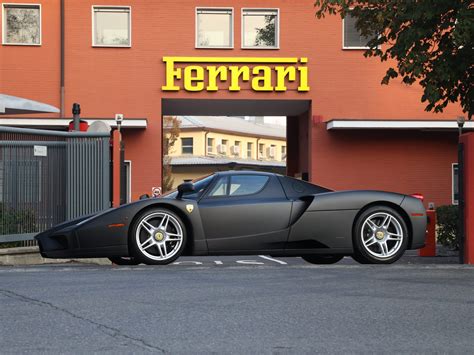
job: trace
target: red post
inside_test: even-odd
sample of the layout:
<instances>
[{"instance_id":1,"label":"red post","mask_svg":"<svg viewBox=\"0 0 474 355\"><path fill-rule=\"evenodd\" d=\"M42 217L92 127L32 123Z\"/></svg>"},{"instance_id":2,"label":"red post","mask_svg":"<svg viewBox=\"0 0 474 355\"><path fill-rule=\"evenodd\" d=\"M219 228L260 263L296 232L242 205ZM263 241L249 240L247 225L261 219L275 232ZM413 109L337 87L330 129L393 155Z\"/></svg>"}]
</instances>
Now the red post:
<instances>
[{"instance_id":1,"label":"red post","mask_svg":"<svg viewBox=\"0 0 474 355\"><path fill-rule=\"evenodd\" d=\"M464 196L464 264L474 264L474 183L474 133L471 132L461 135L460 141L464 146L464 176L463 178Z\"/></svg>"},{"instance_id":2,"label":"red post","mask_svg":"<svg viewBox=\"0 0 474 355\"><path fill-rule=\"evenodd\" d=\"M426 212L428 219L427 231L425 237L425 247L418 250L418 255L424 257L432 257L436 256L436 214L435 210L427 210Z\"/></svg>"},{"instance_id":3,"label":"red post","mask_svg":"<svg viewBox=\"0 0 474 355\"><path fill-rule=\"evenodd\" d=\"M120 169L120 154L121 134L118 130L114 130L112 134L112 139L113 143L112 148L112 160L113 164L112 173L112 184L113 189L112 196L112 203L113 207L118 207L120 204L120 176L121 178Z\"/></svg>"}]
</instances>

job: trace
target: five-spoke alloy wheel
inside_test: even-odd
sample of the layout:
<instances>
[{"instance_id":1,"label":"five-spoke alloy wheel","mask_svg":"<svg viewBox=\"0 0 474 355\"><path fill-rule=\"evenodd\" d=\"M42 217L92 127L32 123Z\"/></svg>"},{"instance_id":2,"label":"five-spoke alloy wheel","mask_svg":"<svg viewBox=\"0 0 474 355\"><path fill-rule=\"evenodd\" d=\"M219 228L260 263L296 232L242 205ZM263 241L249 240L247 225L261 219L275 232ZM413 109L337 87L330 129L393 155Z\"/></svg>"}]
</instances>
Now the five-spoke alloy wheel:
<instances>
[{"instance_id":1,"label":"five-spoke alloy wheel","mask_svg":"<svg viewBox=\"0 0 474 355\"><path fill-rule=\"evenodd\" d=\"M135 258L146 264L161 265L165 265L170 263L177 259L181 254L186 244L186 230L184 224L178 216L169 210L161 209L146 210L138 216L132 228L132 232L130 236L130 242L131 250Z\"/></svg>"},{"instance_id":2,"label":"five-spoke alloy wheel","mask_svg":"<svg viewBox=\"0 0 474 355\"><path fill-rule=\"evenodd\" d=\"M406 249L408 244L408 232L406 224L404 220L397 211L389 207L381 206L376 206L368 209L361 214L356 223L354 233L354 259L359 262L364 263L373 263L386 264L393 263L401 257Z\"/></svg>"}]
</instances>

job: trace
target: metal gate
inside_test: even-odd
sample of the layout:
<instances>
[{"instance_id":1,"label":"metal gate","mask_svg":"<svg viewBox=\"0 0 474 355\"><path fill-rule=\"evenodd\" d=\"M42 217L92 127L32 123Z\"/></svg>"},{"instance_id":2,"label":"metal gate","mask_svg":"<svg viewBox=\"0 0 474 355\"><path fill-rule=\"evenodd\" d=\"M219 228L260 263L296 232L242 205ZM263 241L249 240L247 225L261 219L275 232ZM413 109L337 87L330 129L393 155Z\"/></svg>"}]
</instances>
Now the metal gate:
<instances>
[{"instance_id":1,"label":"metal gate","mask_svg":"<svg viewBox=\"0 0 474 355\"><path fill-rule=\"evenodd\" d=\"M110 180L109 176L110 146L110 138L109 133L62 132L4 127L0 127L0 243L13 241L32 240L35 234L66 220L100 211L110 207Z\"/></svg>"}]
</instances>

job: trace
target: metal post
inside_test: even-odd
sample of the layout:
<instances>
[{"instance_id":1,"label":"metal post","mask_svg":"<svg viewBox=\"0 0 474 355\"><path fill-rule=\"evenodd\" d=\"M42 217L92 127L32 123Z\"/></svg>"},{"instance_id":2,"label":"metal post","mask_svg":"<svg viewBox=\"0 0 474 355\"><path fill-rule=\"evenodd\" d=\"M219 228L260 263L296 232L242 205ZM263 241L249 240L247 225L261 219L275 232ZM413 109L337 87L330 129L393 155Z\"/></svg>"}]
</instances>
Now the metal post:
<instances>
[{"instance_id":1,"label":"metal post","mask_svg":"<svg viewBox=\"0 0 474 355\"><path fill-rule=\"evenodd\" d=\"M459 132L458 149L458 218L459 216L458 223L459 261L460 264L464 264L464 248L465 238L464 233L465 229L464 222L464 146L460 139L462 134L463 127L465 122L464 117L460 116L457 120L458 128Z\"/></svg>"},{"instance_id":2,"label":"metal post","mask_svg":"<svg viewBox=\"0 0 474 355\"><path fill-rule=\"evenodd\" d=\"M81 112L80 108L80 104L76 103L74 103L72 107L72 111L74 124L74 131L80 131L80 112Z\"/></svg>"}]
</instances>

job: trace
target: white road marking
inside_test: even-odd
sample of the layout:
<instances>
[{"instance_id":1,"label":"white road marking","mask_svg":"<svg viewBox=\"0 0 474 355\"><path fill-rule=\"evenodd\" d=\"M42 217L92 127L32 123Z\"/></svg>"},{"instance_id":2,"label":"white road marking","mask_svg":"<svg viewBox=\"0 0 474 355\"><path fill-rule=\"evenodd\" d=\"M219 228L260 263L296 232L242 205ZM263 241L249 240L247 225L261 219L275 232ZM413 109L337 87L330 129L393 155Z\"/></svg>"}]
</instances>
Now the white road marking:
<instances>
[{"instance_id":1,"label":"white road marking","mask_svg":"<svg viewBox=\"0 0 474 355\"><path fill-rule=\"evenodd\" d=\"M177 262L173 262L172 265L178 265L190 263L194 265L200 265L204 264L202 262L194 261L175 261Z\"/></svg>"},{"instance_id":2,"label":"white road marking","mask_svg":"<svg viewBox=\"0 0 474 355\"><path fill-rule=\"evenodd\" d=\"M238 260L235 262L239 264L254 265L264 265L264 263L263 262L259 262L255 260Z\"/></svg>"},{"instance_id":3,"label":"white road marking","mask_svg":"<svg viewBox=\"0 0 474 355\"><path fill-rule=\"evenodd\" d=\"M278 264L287 265L287 263L283 261L279 260L263 255L259 255L259 257L264 259L278 263Z\"/></svg>"},{"instance_id":4,"label":"white road marking","mask_svg":"<svg viewBox=\"0 0 474 355\"><path fill-rule=\"evenodd\" d=\"M216 265L223 265L223 262L221 261L214 261Z\"/></svg>"}]
</instances>

